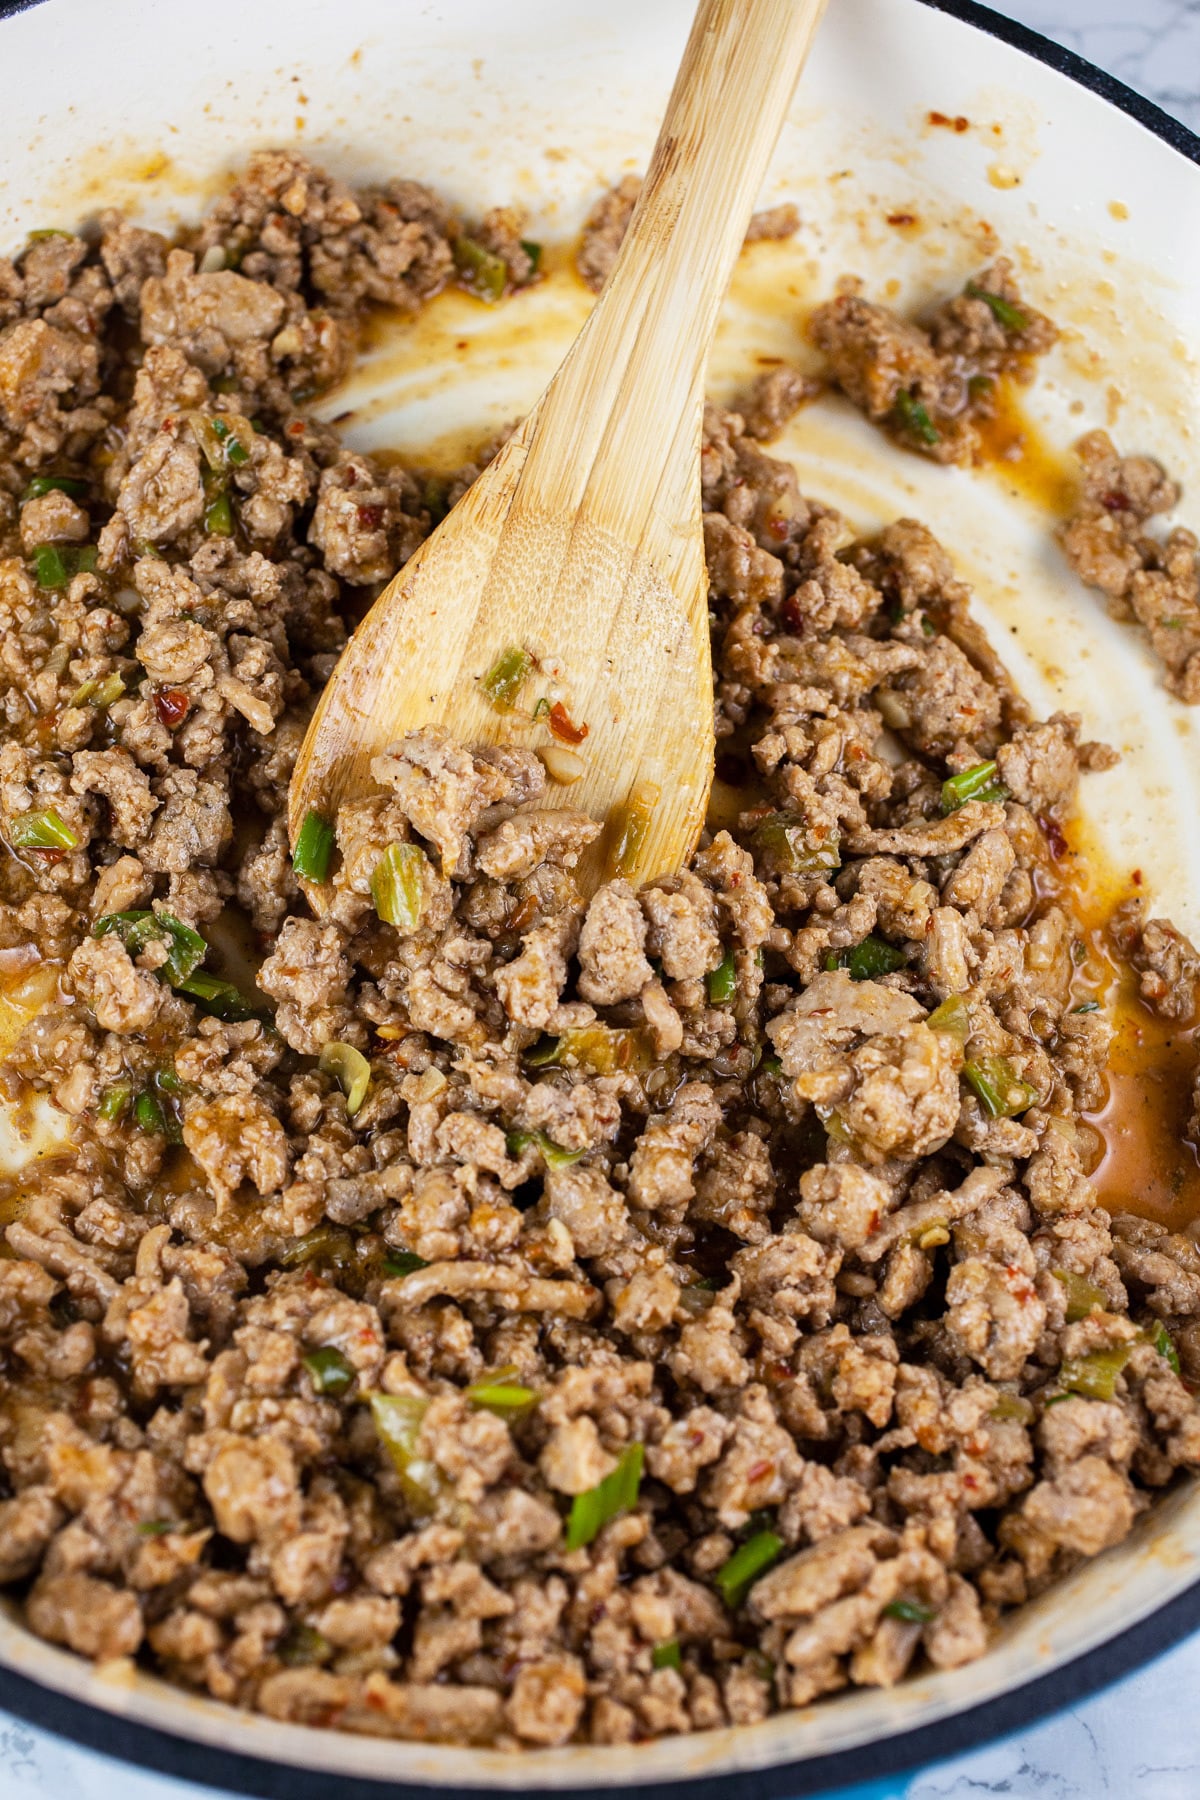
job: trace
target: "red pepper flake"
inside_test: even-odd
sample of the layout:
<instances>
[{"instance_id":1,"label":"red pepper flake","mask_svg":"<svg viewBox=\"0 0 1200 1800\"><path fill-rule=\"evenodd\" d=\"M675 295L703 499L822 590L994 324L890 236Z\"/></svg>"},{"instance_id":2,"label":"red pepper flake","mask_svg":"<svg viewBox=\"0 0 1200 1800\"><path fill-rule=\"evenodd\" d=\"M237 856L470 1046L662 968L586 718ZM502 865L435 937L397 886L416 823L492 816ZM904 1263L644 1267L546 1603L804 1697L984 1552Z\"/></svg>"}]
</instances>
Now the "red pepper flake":
<instances>
[{"instance_id":1,"label":"red pepper flake","mask_svg":"<svg viewBox=\"0 0 1200 1800\"><path fill-rule=\"evenodd\" d=\"M949 116L939 111L930 110L927 115L927 123L931 126L949 128L960 134L965 132L969 129L970 123L969 119L962 115Z\"/></svg>"},{"instance_id":2,"label":"red pepper flake","mask_svg":"<svg viewBox=\"0 0 1200 1800\"><path fill-rule=\"evenodd\" d=\"M910 212L899 211L886 215L886 221L890 226L899 227L907 227L917 224L917 215Z\"/></svg>"},{"instance_id":3,"label":"red pepper flake","mask_svg":"<svg viewBox=\"0 0 1200 1800\"><path fill-rule=\"evenodd\" d=\"M1051 854L1055 861L1061 860L1069 851L1069 843L1061 827L1052 815L1043 815L1038 821L1045 837Z\"/></svg>"},{"instance_id":4,"label":"red pepper flake","mask_svg":"<svg viewBox=\"0 0 1200 1800\"><path fill-rule=\"evenodd\" d=\"M1105 509L1111 512L1123 512L1131 510L1131 501L1127 496L1119 491L1113 490L1103 494L1101 502Z\"/></svg>"},{"instance_id":5,"label":"red pepper flake","mask_svg":"<svg viewBox=\"0 0 1200 1800\"><path fill-rule=\"evenodd\" d=\"M371 503L358 506L356 510L358 523L361 529L365 531L374 531L380 529L384 520L384 507L380 504Z\"/></svg>"},{"instance_id":6,"label":"red pepper flake","mask_svg":"<svg viewBox=\"0 0 1200 1800\"><path fill-rule=\"evenodd\" d=\"M978 1479L974 1474L967 1473L962 1476L962 1484L965 1489L970 1492L978 1491L980 1484Z\"/></svg>"},{"instance_id":7,"label":"red pepper flake","mask_svg":"<svg viewBox=\"0 0 1200 1800\"><path fill-rule=\"evenodd\" d=\"M180 725L187 716L190 704L187 694L182 690L175 688L155 688L153 695L153 703L156 714L163 726L169 729L174 729Z\"/></svg>"},{"instance_id":8,"label":"red pepper flake","mask_svg":"<svg viewBox=\"0 0 1200 1800\"><path fill-rule=\"evenodd\" d=\"M760 1460L751 1465L747 1471L746 1480L753 1483L761 1480L768 1475L774 1472L775 1464L769 1460Z\"/></svg>"},{"instance_id":9,"label":"red pepper flake","mask_svg":"<svg viewBox=\"0 0 1200 1800\"><path fill-rule=\"evenodd\" d=\"M38 858L44 865L55 865L61 862L66 854L64 849L57 847L50 847L46 848L34 848L28 853Z\"/></svg>"},{"instance_id":10,"label":"red pepper flake","mask_svg":"<svg viewBox=\"0 0 1200 1800\"><path fill-rule=\"evenodd\" d=\"M1138 887L1143 886L1144 877L1142 872L1139 868L1132 871L1131 878L1132 884Z\"/></svg>"},{"instance_id":11,"label":"red pepper flake","mask_svg":"<svg viewBox=\"0 0 1200 1800\"><path fill-rule=\"evenodd\" d=\"M787 539L791 522L784 514L768 514L764 522L764 528L767 535L776 541L781 543Z\"/></svg>"},{"instance_id":12,"label":"red pepper flake","mask_svg":"<svg viewBox=\"0 0 1200 1800\"><path fill-rule=\"evenodd\" d=\"M579 745L589 736L589 728L586 724L578 727L571 720L562 702L555 702L549 711L549 728L555 737L570 745Z\"/></svg>"}]
</instances>

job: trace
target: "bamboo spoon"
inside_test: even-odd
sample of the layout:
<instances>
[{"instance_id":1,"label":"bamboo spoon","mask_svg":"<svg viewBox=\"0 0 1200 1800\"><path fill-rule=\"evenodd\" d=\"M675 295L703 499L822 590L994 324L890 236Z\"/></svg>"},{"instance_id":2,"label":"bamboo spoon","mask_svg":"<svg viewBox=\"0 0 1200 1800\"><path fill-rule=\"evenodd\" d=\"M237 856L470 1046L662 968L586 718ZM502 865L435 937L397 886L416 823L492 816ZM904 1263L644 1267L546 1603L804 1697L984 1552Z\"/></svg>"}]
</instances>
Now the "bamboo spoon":
<instances>
[{"instance_id":1,"label":"bamboo spoon","mask_svg":"<svg viewBox=\"0 0 1200 1800\"><path fill-rule=\"evenodd\" d=\"M320 699L297 762L288 798L292 846L311 811L332 820L341 801L375 790L370 759L414 728L438 723L466 743L510 743L544 751L551 774L572 775L536 701L557 694L571 723L588 728L569 786L550 780L543 805L580 807L609 826L577 873L585 894L617 870L635 880L676 869L694 848L705 814L713 767L713 706L699 472L704 372L719 310L770 156L826 0L701 0L646 179L615 267L584 328L534 410L458 504L392 581L354 633ZM514 676L528 669L510 710L497 710L494 672L506 659ZM306 882L311 902L323 913L329 892Z\"/></svg>"}]
</instances>

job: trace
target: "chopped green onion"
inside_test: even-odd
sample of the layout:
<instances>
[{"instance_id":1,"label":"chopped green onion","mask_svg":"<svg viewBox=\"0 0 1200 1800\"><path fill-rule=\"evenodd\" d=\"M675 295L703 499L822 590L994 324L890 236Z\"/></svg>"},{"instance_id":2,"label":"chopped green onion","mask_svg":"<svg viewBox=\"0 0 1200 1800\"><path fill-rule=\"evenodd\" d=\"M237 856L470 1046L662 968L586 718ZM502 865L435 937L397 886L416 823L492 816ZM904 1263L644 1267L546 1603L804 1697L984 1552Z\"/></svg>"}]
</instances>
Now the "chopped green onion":
<instances>
[{"instance_id":1,"label":"chopped green onion","mask_svg":"<svg viewBox=\"0 0 1200 1800\"><path fill-rule=\"evenodd\" d=\"M637 782L631 792L623 813L619 815L615 842L610 861L613 874L618 877L628 877L634 872L648 835L651 819L661 797L661 789L655 784L645 780Z\"/></svg>"},{"instance_id":2,"label":"chopped green onion","mask_svg":"<svg viewBox=\"0 0 1200 1800\"><path fill-rule=\"evenodd\" d=\"M706 983L709 1002L714 1005L725 1004L733 1000L736 990L736 969L734 953L729 950L715 969L708 972L706 976Z\"/></svg>"},{"instance_id":3,"label":"chopped green onion","mask_svg":"<svg viewBox=\"0 0 1200 1800\"><path fill-rule=\"evenodd\" d=\"M539 269L543 252L543 247L540 243L530 240L519 240L521 248L530 260L534 273Z\"/></svg>"},{"instance_id":4,"label":"chopped green onion","mask_svg":"<svg viewBox=\"0 0 1200 1800\"><path fill-rule=\"evenodd\" d=\"M309 1373L317 1393L336 1397L347 1391L354 1381L356 1372L353 1366L339 1349L333 1346L323 1346L303 1356L302 1361Z\"/></svg>"},{"instance_id":5,"label":"chopped green onion","mask_svg":"<svg viewBox=\"0 0 1200 1800\"><path fill-rule=\"evenodd\" d=\"M1075 1358L1064 1359L1059 1371L1059 1379L1064 1389L1091 1399L1106 1401L1112 1400L1117 1380L1130 1356L1134 1347L1132 1343L1124 1343Z\"/></svg>"},{"instance_id":6,"label":"chopped green onion","mask_svg":"<svg viewBox=\"0 0 1200 1800\"><path fill-rule=\"evenodd\" d=\"M166 1112L156 1097L150 1091L143 1091L137 1098L134 1104L134 1118L139 1129L148 1134L170 1135Z\"/></svg>"},{"instance_id":7,"label":"chopped green onion","mask_svg":"<svg viewBox=\"0 0 1200 1800\"><path fill-rule=\"evenodd\" d=\"M18 849L49 850L66 850L78 847L79 838L52 807L42 810L23 813L11 821L8 834L11 845Z\"/></svg>"},{"instance_id":8,"label":"chopped green onion","mask_svg":"<svg viewBox=\"0 0 1200 1800\"><path fill-rule=\"evenodd\" d=\"M204 527L207 534L227 537L233 535L234 521L231 499L226 491L219 491L209 503L204 514Z\"/></svg>"},{"instance_id":9,"label":"chopped green onion","mask_svg":"<svg viewBox=\"0 0 1200 1800\"><path fill-rule=\"evenodd\" d=\"M1022 1424L1030 1423L1034 1415L1034 1408L1031 1401L1019 1395L1002 1393L987 1415L989 1419L998 1422L1018 1422Z\"/></svg>"},{"instance_id":10,"label":"chopped green onion","mask_svg":"<svg viewBox=\"0 0 1200 1800\"><path fill-rule=\"evenodd\" d=\"M993 760L979 763L949 778L941 786L941 808L943 815L949 815L970 800L999 801L1008 798L1008 790L997 777L997 763Z\"/></svg>"},{"instance_id":11,"label":"chopped green onion","mask_svg":"<svg viewBox=\"0 0 1200 1800\"><path fill-rule=\"evenodd\" d=\"M1007 331L1019 333L1028 329L1029 319L1021 309L1001 295L985 289L972 280L966 284L965 292L968 296L985 302L1000 325Z\"/></svg>"},{"instance_id":12,"label":"chopped green onion","mask_svg":"<svg viewBox=\"0 0 1200 1800\"><path fill-rule=\"evenodd\" d=\"M369 1061L359 1050L346 1042L327 1042L320 1052L319 1065L320 1071L334 1077L345 1096L347 1117L354 1117L361 1108L369 1087L371 1073Z\"/></svg>"},{"instance_id":13,"label":"chopped green onion","mask_svg":"<svg viewBox=\"0 0 1200 1800\"><path fill-rule=\"evenodd\" d=\"M491 252L476 240L464 234L455 239L453 250L455 264L467 285L483 300L493 304L502 297L508 281L508 268L503 258Z\"/></svg>"},{"instance_id":14,"label":"chopped green onion","mask_svg":"<svg viewBox=\"0 0 1200 1800\"><path fill-rule=\"evenodd\" d=\"M136 1528L137 1536L149 1538L165 1535L176 1529L177 1521L169 1519L157 1519L138 1522Z\"/></svg>"},{"instance_id":15,"label":"chopped green onion","mask_svg":"<svg viewBox=\"0 0 1200 1800\"><path fill-rule=\"evenodd\" d=\"M727 1606L732 1610L738 1606L756 1580L777 1561L784 1548L784 1540L773 1530L763 1530L741 1545L715 1574L715 1583Z\"/></svg>"},{"instance_id":16,"label":"chopped green onion","mask_svg":"<svg viewBox=\"0 0 1200 1800\"><path fill-rule=\"evenodd\" d=\"M376 912L380 919L406 933L414 932L418 927L423 906L424 872L427 858L417 846L407 843L391 843L384 852L371 877L371 895Z\"/></svg>"},{"instance_id":17,"label":"chopped green onion","mask_svg":"<svg viewBox=\"0 0 1200 1800\"><path fill-rule=\"evenodd\" d=\"M1108 1310L1108 1298L1101 1289L1074 1271L1055 1269L1050 1272L1061 1283L1066 1291L1066 1303L1065 1320L1069 1324L1078 1322L1088 1317L1096 1310Z\"/></svg>"},{"instance_id":18,"label":"chopped green onion","mask_svg":"<svg viewBox=\"0 0 1200 1800\"><path fill-rule=\"evenodd\" d=\"M1153 1345L1160 1356L1165 1359L1172 1370L1178 1376L1181 1372L1181 1363L1173 1339L1163 1323L1159 1322L1152 1339Z\"/></svg>"},{"instance_id":19,"label":"chopped green onion","mask_svg":"<svg viewBox=\"0 0 1200 1800\"><path fill-rule=\"evenodd\" d=\"M36 228L27 233L27 243L40 242L56 238L70 239L73 235L70 231L60 228Z\"/></svg>"},{"instance_id":20,"label":"chopped green onion","mask_svg":"<svg viewBox=\"0 0 1200 1800\"><path fill-rule=\"evenodd\" d=\"M556 1144L541 1130L531 1131L515 1130L507 1134L506 1145L509 1154L518 1159L523 1151L533 1144L539 1149L548 1168L557 1169L571 1166L587 1154L585 1149L570 1151Z\"/></svg>"},{"instance_id":21,"label":"chopped green onion","mask_svg":"<svg viewBox=\"0 0 1200 1800\"><path fill-rule=\"evenodd\" d=\"M401 1278L428 1266L428 1261L413 1252L389 1250L385 1255L383 1261L384 1272L390 1277Z\"/></svg>"},{"instance_id":22,"label":"chopped green onion","mask_svg":"<svg viewBox=\"0 0 1200 1800\"><path fill-rule=\"evenodd\" d=\"M776 1078L782 1075L782 1065L781 1060L775 1053L769 1053L762 1056L757 1067L757 1073L770 1078Z\"/></svg>"},{"instance_id":23,"label":"chopped green onion","mask_svg":"<svg viewBox=\"0 0 1200 1800\"><path fill-rule=\"evenodd\" d=\"M93 938L116 933L131 957L141 954L153 940L165 941L169 947L166 960L156 972L172 986L179 987L197 970L207 954L208 946L203 937L170 913L135 910L120 913L104 915L93 926Z\"/></svg>"},{"instance_id":24,"label":"chopped green onion","mask_svg":"<svg viewBox=\"0 0 1200 1800\"><path fill-rule=\"evenodd\" d=\"M44 589L54 590L64 588L77 573L94 571L99 551L93 546L74 546L43 544L33 551L32 557L37 583Z\"/></svg>"},{"instance_id":25,"label":"chopped green onion","mask_svg":"<svg viewBox=\"0 0 1200 1800\"><path fill-rule=\"evenodd\" d=\"M896 395L892 411L897 423L901 429L921 443L932 446L940 442L941 434L934 425L924 404L907 389L900 389Z\"/></svg>"},{"instance_id":26,"label":"chopped green onion","mask_svg":"<svg viewBox=\"0 0 1200 1800\"><path fill-rule=\"evenodd\" d=\"M213 977L201 969L175 984L177 990L195 1001L205 1012L225 1022L239 1022L260 1016L262 1008L247 997L232 983Z\"/></svg>"},{"instance_id":27,"label":"chopped green onion","mask_svg":"<svg viewBox=\"0 0 1200 1800\"><path fill-rule=\"evenodd\" d=\"M121 675L114 673L102 680L98 678L83 683L72 696L68 703L71 708L78 708L90 703L95 709L103 709L122 697L126 691L124 680Z\"/></svg>"},{"instance_id":28,"label":"chopped green onion","mask_svg":"<svg viewBox=\"0 0 1200 1800\"><path fill-rule=\"evenodd\" d=\"M60 491L73 498L80 498L87 493L87 483L81 480L65 476L43 475L32 478L21 496L22 504L55 491Z\"/></svg>"},{"instance_id":29,"label":"chopped green onion","mask_svg":"<svg viewBox=\"0 0 1200 1800\"><path fill-rule=\"evenodd\" d=\"M333 1653L333 1646L316 1628L294 1620L275 1647L275 1656L288 1668L310 1667L326 1661Z\"/></svg>"},{"instance_id":30,"label":"chopped green onion","mask_svg":"<svg viewBox=\"0 0 1200 1800\"><path fill-rule=\"evenodd\" d=\"M902 1598L892 1602L883 1608L883 1615L907 1624L926 1624L936 1616L936 1609L914 1601Z\"/></svg>"},{"instance_id":31,"label":"chopped green onion","mask_svg":"<svg viewBox=\"0 0 1200 1800\"><path fill-rule=\"evenodd\" d=\"M523 1413L538 1402L538 1391L510 1379L516 1374L515 1368L509 1367L497 1371L468 1386L465 1397L475 1406L501 1415Z\"/></svg>"},{"instance_id":32,"label":"chopped green onion","mask_svg":"<svg viewBox=\"0 0 1200 1800\"><path fill-rule=\"evenodd\" d=\"M846 968L853 981L869 980L904 967L907 959L901 950L873 934L852 948L838 952L832 952L826 957L825 968L830 971L840 967Z\"/></svg>"},{"instance_id":33,"label":"chopped green onion","mask_svg":"<svg viewBox=\"0 0 1200 1800\"><path fill-rule=\"evenodd\" d=\"M655 1057L647 1036L637 1028L618 1028L596 1025L569 1029L556 1038L546 1037L525 1054L527 1065L532 1068L582 1066L597 1074L613 1074L623 1070L638 1071L652 1066Z\"/></svg>"},{"instance_id":34,"label":"chopped green onion","mask_svg":"<svg viewBox=\"0 0 1200 1800\"><path fill-rule=\"evenodd\" d=\"M989 1056L967 1061L962 1073L978 1097L985 1112L992 1118L1016 1116L1028 1109L1039 1098L1037 1089L1018 1077L1007 1059L1000 1056Z\"/></svg>"},{"instance_id":35,"label":"chopped green onion","mask_svg":"<svg viewBox=\"0 0 1200 1800\"><path fill-rule=\"evenodd\" d=\"M950 996L928 1015L926 1023L930 1029L947 1033L965 1043L970 1033L971 1026L969 1005L963 994L955 994Z\"/></svg>"},{"instance_id":36,"label":"chopped green onion","mask_svg":"<svg viewBox=\"0 0 1200 1800\"><path fill-rule=\"evenodd\" d=\"M808 829L803 820L792 814L779 812L768 815L753 830L753 841L756 847L768 856L777 872L809 875L835 870L841 866L838 837L827 837L814 845L808 841Z\"/></svg>"},{"instance_id":37,"label":"chopped green onion","mask_svg":"<svg viewBox=\"0 0 1200 1800\"><path fill-rule=\"evenodd\" d=\"M671 1639L654 1646L651 1655L652 1668L657 1669L672 1669L678 1672L681 1668L681 1651L678 1639Z\"/></svg>"},{"instance_id":38,"label":"chopped green onion","mask_svg":"<svg viewBox=\"0 0 1200 1800\"><path fill-rule=\"evenodd\" d=\"M376 1393L371 1396L370 1404L376 1431L394 1466L406 1499L415 1512L426 1513L431 1512L444 1487L443 1479L437 1466L431 1459L418 1455L416 1446L429 1401L421 1395L391 1395Z\"/></svg>"},{"instance_id":39,"label":"chopped green onion","mask_svg":"<svg viewBox=\"0 0 1200 1800\"><path fill-rule=\"evenodd\" d=\"M532 669L534 659L528 651L517 645L511 645L502 650L490 668L479 682L494 711L501 713L511 712L515 706L520 690Z\"/></svg>"},{"instance_id":40,"label":"chopped green onion","mask_svg":"<svg viewBox=\"0 0 1200 1800\"><path fill-rule=\"evenodd\" d=\"M569 1552L591 1544L603 1526L614 1518L631 1510L637 1505L644 1455L644 1446L636 1441L623 1450L615 1468L596 1486L574 1497L567 1527L565 1546Z\"/></svg>"},{"instance_id":41,"label":"chopped green onion","mask_svg":"<svg viewBox=\"0 0 1200 1800\"><path fill-rule=\"evenodd\" d=\"M533 710L532 717L535 721L544 716L549 715L552 710L552 706L550 701L546 696L542 696L536 703Z\"/></svg>"},{"instance_id":42,"label":"chopped green onion","mask_svg":"<svg viewBox=\"0 0 1200 1800\"><path fill-rule=\"evenodd\" d=\"M334 846L334 829L316 810L308 810L297 837L292 859L293 868L297 877L321 884L326 880Z\"/></svg>"},{"instance_id":43,"label":"chopped green onion","mask_svg":"<svg viewBox=\"0 0 1200 1800\"><path fill-rule=\"evenodd\" d=\"M124 1083L117 1083L106 1090L97 1109L98 1118L110 1123L115 1123L123 1116L129 1105L132 1095L131 1085Z\"/></svg>"},{"instance_id":44,"label":"chopped green onion","mask_svg":"<svg viewBox=\"0 0 1200 1800\"><path fill-rule=\"evenodd\" d=\"M237 437L233 435L229 424L219 416L213 416L209 422L212 433L224 451L225 459L234 466L241 466L249 460L249 453Z\"/></svg>"},{"instance_id":45,"label":"chopped green onion","mask_svg":"<svg viewBox=\"0 0 1200 1800\"><path fill-rule=\"evenodd\" d=\"M281 1266L288 1268L303 1267L313 1263L323 1263L335 1268L350 1267L354 1261L354 1242L349 1232L341 1227L325 1224L313 1229L280 1253L277 1259Z\"/></svg>"}]
</instances>

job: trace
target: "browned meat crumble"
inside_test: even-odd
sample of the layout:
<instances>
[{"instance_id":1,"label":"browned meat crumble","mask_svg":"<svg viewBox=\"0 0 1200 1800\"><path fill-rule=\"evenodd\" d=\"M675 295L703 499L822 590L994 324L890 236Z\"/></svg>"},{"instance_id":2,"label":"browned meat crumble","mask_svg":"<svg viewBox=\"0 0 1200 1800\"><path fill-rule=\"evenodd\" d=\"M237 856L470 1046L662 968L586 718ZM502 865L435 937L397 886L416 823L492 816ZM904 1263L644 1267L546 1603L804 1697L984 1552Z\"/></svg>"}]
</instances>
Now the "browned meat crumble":
<instances>
[{"instance_id":1,"label":"browned meat crumble","mask_svg":"<svg viewBox=\"0 0 1200 1800\"><path fill-rule=\"evenodd\" d=\"M641 190L641 177L629 173L597 200L585 220L576 265L586 284L596 293L602 287L615 261ZM748 244L766 239L779 240L791 237L798 230L800 222L798 211L790 202L753 214L744 240Z\"/></svg>"},{"instance_id":2,"label":"browned meat crumble","mask_svg":"<svg viewBox=\"0 0 1200 1800\"><path fill-rule=\"evenodd\" d=\"M1045 353L1057 339L1057 328L1021 296L1008 259L1001 258L966 284L962 292L937 306L922 325L906 319L888 307L862 298L859 282L847 279L836 297L816 310L810 322L811 337L826 358L831 379L871 421L880 425L898 443L940 462L970 463L981 447L977 423L993 415L998 377L1026 375L1032 359Z\"/></svg>"},{"instance_id":3,"label":"browned meat crumble","mask_svg":"<svg viewBox=\"0 0 1200 1800\"><path fill-rule=\"evenodd\" d=\"M1121 457L1104 431L1088 433L1076 447L1082 467L1083 487L1078 509L1062 531L1062 543L1068 559L1084 582L1108 596L1113 617L1140 623L1165 670L1167 688L1188 703L1200 703L1200 564L1195 533L1179 525L1165 535L1155 536L1145 529L1153 515L1172 511L1180 497L1180 489L1157 462L1146 456Z\"/></svg>"},{"instance_id":4,"label":"browned meat crumble","mask_svg":"<svg viewBox=\"0 0 1200 1800\"><path fill-rule=\"evenodd\" d=\"M1002 1614L1122 1537L1176 1470L1200 1463L1200 1256L1191 1240L1097 1206L1080 1114L1100 1097L1110 1026L1079 989L1069 900L1056 894L1047 836L1073 802L1080 764L1105 760L1069 715L1033 722L968 614L969 595L931 532L906 519L861 542L729 413L710 412L702 467L723 767L742 765L746 805L735 829L707 835L688 869L636 891L614 879L583 905L571 872L598 825L572 810L529 813L546 779L531 749L471 749L422 730L376 761L378 792L337 817L332 917L311 918L293 875L283 823L287 782L309 712L358 606L430 530L430 491L415 474L353 452L296 407L345 367L362 304L418 304L448 279L487 272L440 201L407 181L356 195L294 156L269 153L179 246L105 215L98 238L39 238L0 271L1 932L6 982L48 969L58 984L7 1060L9 1095L47 1094L73 1119L74 1149L0 1200L0 1574L33 1630L90 1658L136 1657L183 1686L284 1719L467 1744L615 1743L754 1720L829 1693L979 1657ZM1124 926L1151 999L1191 1016L1198 961L1179 934L1129 914ZM936 417L947 358L1004 360L987 304L947 306L920 345ZM519 283L535 260L509 215L492 215L470 241ZM826 318L850 376L871 310L845 299Z\"/></svg>"}]
</instances>

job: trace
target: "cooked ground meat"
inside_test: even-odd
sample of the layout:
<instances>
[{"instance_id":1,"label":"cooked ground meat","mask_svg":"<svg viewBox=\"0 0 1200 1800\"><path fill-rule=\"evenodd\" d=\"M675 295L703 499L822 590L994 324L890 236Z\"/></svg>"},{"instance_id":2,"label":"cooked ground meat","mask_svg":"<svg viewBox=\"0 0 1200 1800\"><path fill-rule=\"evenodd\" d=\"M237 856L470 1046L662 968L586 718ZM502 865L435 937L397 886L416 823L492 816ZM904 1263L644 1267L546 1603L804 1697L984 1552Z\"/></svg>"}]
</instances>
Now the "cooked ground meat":
<instances>
[{"instance_id":1,"label":"cooked ground meat","mask_svg":"<svg viewBox=\"0 0 1200 1800\"><path fill-rule=\"evenodd\" d=\"M881 425L896 442L940 462L970 463L980 447L975 421L989 416L994 409L996 379L1003 374L1026 374L1032 359L1044 353L1058 338L1055 325L1020 296L1009 261L1002 258L968 282L962 292L937 306L922 324L903 318L887 306L862 298L858 282L846 281L837 297L817 309L810 322L811 336L826 357L831 379L871 421Z\"/></svg>"},{"instance_id":2,"label":"cooked ground meat","mask_svg":"<svg viewBox=\"0 0 1200 1800\"><path fill-rule=\"evenodd\" d=\"M1144 456L1121 457L1105 432L1096 429L1077 444L1083 479L1078 509L1062 530L1061 539L1066 556L1083 581L1107 595L1113 616L1140 624L1166 671L1167 689L1188 703L1200 703L1200 561L1195 534L1180 525L1157 537L1145 529L1152 516L1174 509L1181 491L1155 460Z\"/></svg>"},{"instance_id":3,"label":"cooked ground meat","mask_svg":"<svg viewBox=\"0 0 1200 1800\"><path fill-rule=\"evenodd\" d=\"M1098 748L1079 745L1076 717L1031 721L968 612L968 593L930 531L908 519L860 541L758 444L802 394L773 374L747 418L710 409L702 458L720 738L749 780L736 828L706 834L689 868L637 890L614 878L583 904L571 872L599 827L576 811L528 811L546 789L538 757L415 731L375 761L378 789L336 818L331 915L310 916L286 855L286 788L306 721L355 610L431 528L420 479L345 448L298 403L345 367L358 311L375 301L416 307L452 276L463 229L433 194L403 180L357 194L290 154L269 153L175 246L104 214L99 238L38 239L0 271L0 680L7 724L0 748L0 921L7 983L44 964L53 979L0 1074L9 1099L48 1094L72 1120L73 1148L0 1197L0 1572L35 1632L93 1658L136 1657L179 1684L285 1720L496 1746L608 1743L751 1721L853 1683L890 1685L920 1659L947 1668L982 1654L1002 1614L1120 1537L1173 1471L1200 1463L1200 1414L1184 1376L1200 1371L1200 1258L1191 1239L1099 1208L1076 1116L1100 1090L1109 1032L1079 1007L1073 921L1050 845ZM941 421L949 387L1050 341L999 263L980 283L1027 320L1018 332L975 294L947 304L922 332L845 297L820 327L841 381L883 419L903 384ZM1117 928L1149 999L1181 1018L1200 964L1180 934L1130 911ZM472 238L517 284L533 273L511 214L491 214ZM590 224L583 257L600 280L633 200L628 182Z\"/></svg>"}]
</instances>

